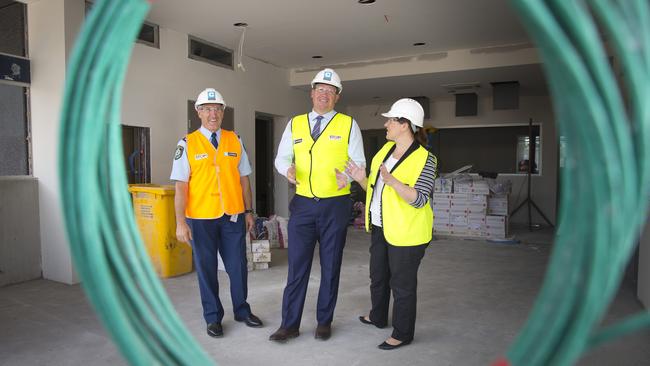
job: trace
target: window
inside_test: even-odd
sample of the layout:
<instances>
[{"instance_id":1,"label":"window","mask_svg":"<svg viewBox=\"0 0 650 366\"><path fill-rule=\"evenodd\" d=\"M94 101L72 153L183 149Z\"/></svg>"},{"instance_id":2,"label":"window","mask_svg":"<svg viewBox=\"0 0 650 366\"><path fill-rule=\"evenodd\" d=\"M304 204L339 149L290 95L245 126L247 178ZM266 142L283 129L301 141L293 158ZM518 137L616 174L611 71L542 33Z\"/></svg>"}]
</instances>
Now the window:
<instances>
[{"instance_id":1,"label":"window","mask_svg":"<svg viewBox=\"0 0 650 366\"><path fill-rule=\"evenodd\" d=\"M156 48L160 48L159 45L159 26L155 24L145 21L143 24L138 36L136 42Z\"/></svg>"},{"instance_id":2,"label":"window","mask_svg":"<svg viewBox=\"0 0 650 366\"><path fill-rule=\"evenodd\" d=\"M0 176L27 175L31 174L30 159L30 136L29 121L27 115L27 100L29 80L29 60L24 58L27 54L26 19L26 5L15 1L0 0L0 118L2 130L0 134Z\"/></svg>"},{"instance_id":3,"label":"window","mask_svg":"<svg viewBox=\"0 0 650 366\"><path fill-rule=\"evenodd\" d=\"M529 127L525 125L520 126L502 126L467 128L455 128L441 129L429 134L429 146L431 150L438 159L440 173L448 173L467 165L472 165L472 172L482 171L503 174L526 174L529 157ZM532 129L533 142L534 141L532 160L533 174L541 174L541 127L533 124Z\"/></svg>"},{"instance_id":4,"label":"window","mask_svg":"<svg viewBox=\"0 0 650 366\"><path fill-rule=\"evenodd\" d=\"M190 35L188 38L188 58L206 62L215 65L228 68L233 70L233 55L231 50L197 38Z\"/></svg>"},{"instance_id":5,"label":"window","mask_svg":"<svg viewBox=\"0 0 650 366\"><path fill-rule=\"evenodd\" d=\"M26 5L15 1L0 0L0 53L2 53L19 56L27 56L27 40L25 34L26 30L25 26L26 12Z\"/></svg>"},{"instance_id":6,"label":"window","mask_svg":"<svg viewBox=\"0 0 650 366\"><path fill-rule=\"evenodd\" d=\"M0 83L0 121L2 121L2 132L0 135L0 166L0 176L4 176L27 175L31 174L29 163L29 132L28 123L26 115L26 99L27 87L12 85L7 85Z\"/></svg>"}]
</instances>

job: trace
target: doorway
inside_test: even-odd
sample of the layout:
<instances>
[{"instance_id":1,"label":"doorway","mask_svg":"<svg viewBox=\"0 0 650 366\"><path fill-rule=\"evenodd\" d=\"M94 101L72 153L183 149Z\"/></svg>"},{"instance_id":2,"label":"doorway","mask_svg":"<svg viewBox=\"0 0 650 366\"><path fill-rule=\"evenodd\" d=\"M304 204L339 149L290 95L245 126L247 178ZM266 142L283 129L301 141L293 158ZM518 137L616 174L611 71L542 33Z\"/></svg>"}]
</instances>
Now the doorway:
<instances>
[{"instance_id":1,"label":"doorway","mask_svg":"<svg viewBox=\"0 0 650 366\"><path fill-rule=\"evenodd\" d=\"M141 127L122 125L122 132L123 152L125 159L125 164L128 182L130 184L151 183L150 162L150 129L147 127Z\"/></svg>"},{"instance_id":2,"label":"doorway","mask_svg":"<svg viewBox=\"0 0 650 366\"><path fill-rule=\"evenodd\" d=\"M258 216L267 217L274 213L274 203L273 199L274 195L273 166L273 118L267 115L260 114L256 114L255 123L255 197L256 209Z\"/></svg>"}]
</instances>

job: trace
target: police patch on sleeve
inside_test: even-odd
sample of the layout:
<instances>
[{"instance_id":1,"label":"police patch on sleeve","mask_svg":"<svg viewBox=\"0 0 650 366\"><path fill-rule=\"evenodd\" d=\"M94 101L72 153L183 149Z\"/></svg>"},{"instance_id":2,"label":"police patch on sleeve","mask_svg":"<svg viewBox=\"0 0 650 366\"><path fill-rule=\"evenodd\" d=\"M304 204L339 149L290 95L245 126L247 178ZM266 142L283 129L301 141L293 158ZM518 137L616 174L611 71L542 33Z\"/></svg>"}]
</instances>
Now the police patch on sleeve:
<instances>
[{"instance_id":1,"label":"police patch on sleeve","mask_svg":"<svg viewBox=\"0 0 650 366\"><path fill-rule=\"evenodd\" d=\"M184 148L182 146L178 145L175 151L174 158L174 160L177 160L181 158L183 154Z\"/></svg>"}]
</instances>

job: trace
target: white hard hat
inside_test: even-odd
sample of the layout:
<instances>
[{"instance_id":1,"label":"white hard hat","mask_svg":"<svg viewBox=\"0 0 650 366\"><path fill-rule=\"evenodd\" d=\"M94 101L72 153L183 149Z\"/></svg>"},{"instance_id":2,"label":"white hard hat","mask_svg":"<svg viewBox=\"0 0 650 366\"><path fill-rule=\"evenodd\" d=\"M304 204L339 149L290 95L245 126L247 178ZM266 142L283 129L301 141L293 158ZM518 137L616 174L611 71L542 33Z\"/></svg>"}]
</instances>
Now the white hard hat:
<instances>
[{"instance_id":1,"label":"white hard hat","mask_svg":"<svg viewBox=\"0 0 650 366\"><path fill-rule=\"evenodd\" d=\"M222 96L218 91L213 88L207 88L199 94L195 103L195 109L198 110L199 105L208 104L222 104L225 109L226 104Z\"/></svg>"},{"instance_id":2,"label":"white hard hat","mask_svg":"<svg viewBox=\"0 0 650 366\"><path fill-rule=\"evenodd\" d=\"M382 116L389 118L405 118L409 120L412 124L419 127L423 127L424 111L420 103L413 99L408 98L404 98L397 101L392 105L390 110L386 113L382 113Z\"/></svg>"},{"instance_id":3,"label":"white hard hat","mask_svg":"<svg viewBox=\"0 0 650 366\"><path fill-rule=\"evenodd\" d=\"M333 70L329 68L325 68L317 73L313 80L312 79L311 86L313 90L315 84L320 83L331 85L337 88L337 94L340 94L342 90L342 86L340 78L338 74Z\"/></svg>"}]
</instances>

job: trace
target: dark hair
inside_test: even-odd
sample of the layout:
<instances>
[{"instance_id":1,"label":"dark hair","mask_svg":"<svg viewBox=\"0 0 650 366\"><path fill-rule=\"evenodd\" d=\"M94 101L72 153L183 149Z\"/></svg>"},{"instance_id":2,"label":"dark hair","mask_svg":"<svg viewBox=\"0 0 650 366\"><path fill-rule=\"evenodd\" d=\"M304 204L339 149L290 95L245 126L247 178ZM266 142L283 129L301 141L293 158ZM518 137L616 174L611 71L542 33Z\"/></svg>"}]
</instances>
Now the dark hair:
<instances>
[{"instance_id":1,"label":"dark hair","mask_svg":"<svg viewBox=\"0 0 650 366\"><path fill-rule=\"evenodd\" d=\"M402 117L396 118L396 120L401 124L408 123L409 125L409 130L413 135L414 139L422 146L426 146L427 142L427 137L425 132L423 128L416 126L416 132L413 132L412 128L411 127L411 123L409 119Z\"/></svg>"}]
</instances>

